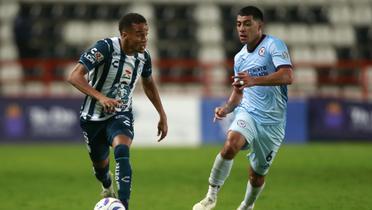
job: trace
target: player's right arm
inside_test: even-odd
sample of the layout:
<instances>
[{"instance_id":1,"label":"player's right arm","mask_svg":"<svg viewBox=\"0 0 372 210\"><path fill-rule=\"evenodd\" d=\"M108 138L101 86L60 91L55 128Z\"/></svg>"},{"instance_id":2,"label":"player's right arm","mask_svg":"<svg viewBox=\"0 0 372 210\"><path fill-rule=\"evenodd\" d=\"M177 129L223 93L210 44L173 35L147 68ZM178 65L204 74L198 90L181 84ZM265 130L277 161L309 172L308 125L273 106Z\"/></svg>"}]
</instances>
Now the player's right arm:
<instances>
[{"instance_id":1,"label":"player's right arm","mask_svg":"<svg viewBox=\"0 0 372 210\"><path fill-rule=\"evenodd\" d=\"M214 121L216 120L220 120L227 116L227 114L231 113L240 103L242 99L243 95L243 90L242 90L237 87L233 86L233 90L227 102L224 106L217 107L215 108L215 112Z\"/></svg>"},{"instance_id":2,"label":"player's right arm","mask_svg":"<svg viewBox=\"0 0 372 210\"><path fill-rule=\"evenodd\" d=\"M87 73L86 67L82 64L78 63L74 68L68 78L68 82L71 84L83 93L92 97L96 99L103 107L105 112L114 112L115 108L115 107L120 105L120 100L109 98L104 95L92 87L88 82L85 76Z\"/></svg>"}]
</instances>

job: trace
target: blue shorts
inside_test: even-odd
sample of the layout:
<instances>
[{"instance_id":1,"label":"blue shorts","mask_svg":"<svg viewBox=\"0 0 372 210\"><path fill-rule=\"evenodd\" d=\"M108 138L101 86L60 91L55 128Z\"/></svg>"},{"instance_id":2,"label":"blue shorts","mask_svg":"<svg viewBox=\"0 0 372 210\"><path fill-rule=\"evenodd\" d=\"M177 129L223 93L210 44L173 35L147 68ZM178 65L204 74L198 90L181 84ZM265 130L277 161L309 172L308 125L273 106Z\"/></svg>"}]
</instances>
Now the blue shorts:
<instances>
[{"instance_id":1,"label":"blue shorts","mask_svg":"<svg viewBox=\"0 0 372 210\"><path fill-rule=\"evenodd\" d=\"M282 142L284 138L285 130L285 123L281 123L276 125L266 125L258 124L251 116L248 112L236 112L234 120L230 126L229 130L238 132L244 136L246 140L246 145L241 149L250 149L250 152L247 156L250 162L251 166L255 172L261 175L265 175L267 174L275 156L277 153Z\"/></svg>"},{"instance_id":2,"label":"blue shorts","mask_svg":"<svg viewBox=\"0 0 372 210\"><path fill-rule=\"evenodd\" d=\"M85 140L91 160L95 162L105 160L109 155L109 150L113 140L116 135L122 134L129 137L132 140L134 136L133 121L133 116L131 112L124 112L116 115L106 120L102 121L88 121L80 118L80 125L83 131L84 140Z\"/></svg>"}]
</instances>

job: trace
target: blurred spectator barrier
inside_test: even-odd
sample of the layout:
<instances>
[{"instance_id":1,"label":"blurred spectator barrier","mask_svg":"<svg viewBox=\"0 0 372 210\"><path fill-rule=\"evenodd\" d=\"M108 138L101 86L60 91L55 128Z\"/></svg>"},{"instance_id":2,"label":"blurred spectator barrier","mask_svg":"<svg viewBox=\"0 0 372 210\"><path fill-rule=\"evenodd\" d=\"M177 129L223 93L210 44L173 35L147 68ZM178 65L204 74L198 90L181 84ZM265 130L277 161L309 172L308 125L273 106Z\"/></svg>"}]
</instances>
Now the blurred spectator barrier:
<instances>
[{"instance_id":1,"label":"blurred spectator barrier","mask_svg":"<svg viewBox=\"0 0 372 210\"><path fill-rule=\"evenodd\" d=\"M372 103L364 103L339 99L321 98L313 98L308 100L309 136L311 140L327 141L351 140L365 140L372 141Z\"/></svg>"},{"instance_id":2,"label":"blurred spectator barrier","mask_svg":"<svg viewBox=\"0 0 372 210\"><path fill-rule=\"evenodd\" d=\"M288 87L288 91L290 98L298 97L305 98L317 96L339 97L343 98L363 100L372 100L372 61L366 60L352 60L348 61L340 61L331 64L323 63L294 63L294 73L295 79L293 84ZM80 92L64 81L76 63L76 60L46 59L26 59L18 61L0 61L0 95L9 96L25 96L60 97L81 96ZM163 59L154 61L154 76L157 80L162 92L188 93L206 96L225 96L229 94L231 90L232 61L228 60L219 62L204 62L193 59ZM189 71L191 69L198 69L196 74ZM31 70L34 73L24 73Z\"/></svg>"}]
</instances>

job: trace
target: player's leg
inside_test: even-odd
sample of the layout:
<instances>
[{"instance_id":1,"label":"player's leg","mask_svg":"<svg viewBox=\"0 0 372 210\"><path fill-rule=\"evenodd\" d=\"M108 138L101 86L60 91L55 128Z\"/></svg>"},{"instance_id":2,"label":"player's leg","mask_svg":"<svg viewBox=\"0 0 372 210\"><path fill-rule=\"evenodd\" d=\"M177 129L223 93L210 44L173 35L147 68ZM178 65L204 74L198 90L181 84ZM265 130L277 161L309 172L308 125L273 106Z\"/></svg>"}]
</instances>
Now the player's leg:
<instances>
[{"instance_id":1,"label":"player's leg","mask_svg":"<svg viewBox=\"0 0 372 210\"><path fill-rule=\"evenodd\" d=\"M255 202L264 188L265 184L265 177L268 173L270 167L279 149L281 144L284 137L284 125L268 125L270 126L257 125L258 137L257 141L252 142L252 152L248 156L250 161L249 178L247 185L246 192L244 198L239 207L238 210L252 210Z\"/></svg>"},{"instance_id":2,"label":"player's leg","mask_svg":"<svg viewBox=\"0 0 372 210\"><path fill-rule=\"evenodd\" d=\"M127 209L129 209L128 204L129 206L129 200L131 191L132 171L130 160L129 150L130 146L132 140L128 137L124 135L117 135L113 141L114 155L116 164L115 171L115 179L117 183L118 189L118 197L122 202Z\"/></svg>"},{"instance_id":3,"label":"player's leg","mask_svg":"<svg viewBox=\"0 0 372 210\"><path fill-rule=\"evenodd\" d=\"M227 139L222 149L215 159L209 178L209 186L207 194L205 198L201 201L194 205L193 210L213 209L215 207L217 200L217 194L220 189L229 175L233 164L233 159L239 151L247 145L248 143L246 139L253 139L251 128L254 128L248 124L252 123L250 119L246 120L246 114L242 113L238 113L230 127L229 131L227 135Z\"/></svg>"},{"instance_id":4,"label":"player's leg","mask_svg":"<svg viewBox=\"0 0 372 210\"><path fill-rule=\"evenodd\" d=\"M250 167L249 170L249 180L247 184L246 191L244 198L244 199L237 210L252 210L254 206L255 201L256 201L263 189L265 184L265 176L259 174L254 171L252 167Z\"/></svg>"},{"instance_id":5,"label":"player's leg","mask_svg":"<svg viewBox=\"0 0 372 210\"><path fill-rule=\"evenodd\" d=\"M93 170L96 177L102 184L102 189L101 195L104 197L116 197L115 192L113 188L111 174L109 170L109 145L106 140L105 122L88 122L81 120L81 127L83 131L84 138L86 143L90 158L93 164Z\"/></svg>"},{"instance_id":6,"label":"player's leg","mask_svg":"<svg viewBox=\"0 0 372 210\"><path fill-rule=\"evenodd\" d=\"M112 197L116 198L116 194L113 186L112 175L109 169L109 158L104 159L106 160L101 161L97 161L93 162L93 167L96 178L102 183L102 189L101 196L104 197Z\"/></svg>"},{"instance_id":7,"label":"player's leg","mask_svg":"<svg viewBox=\"0 0 372 210\"><path fill-rule=\"evenodd\" d=\"M239 132L233 131L229 131L224 145L221 151L217 155L214 162L209 178L209 186L207 194L205 198L193 206L193 210L207 210L212 209L215 207L217 200L217 194L219 190L229 175L233 164L233 159L235 156L246 143L245 139Z\"/></svg>"},{"instance_id":8,"label":"player's leg","mask_svg":"<svg viewBox=\"0 0 372 210\"><path fill-rule=\"evenodd\" d=\"M116 164L115 171L115 179L117 183L118 189L118 197L125 207L129 210L129 201L131 192L132 170L130 162L130 146L132 142L133 136L133 122L131 113L126 115L114 116L116 117L109 122L108 129L109 139L111 139Z\"/></svg>"}]
</instances>

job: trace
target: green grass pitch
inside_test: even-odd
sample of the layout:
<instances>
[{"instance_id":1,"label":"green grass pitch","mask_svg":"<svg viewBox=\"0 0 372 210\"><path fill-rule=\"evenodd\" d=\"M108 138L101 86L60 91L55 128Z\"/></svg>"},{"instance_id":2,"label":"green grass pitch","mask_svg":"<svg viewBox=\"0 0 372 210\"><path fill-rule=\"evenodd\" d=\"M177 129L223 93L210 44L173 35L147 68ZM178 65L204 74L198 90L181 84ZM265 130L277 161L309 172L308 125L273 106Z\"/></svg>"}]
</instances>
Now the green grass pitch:
<instances>
[{"instance_id":1,"label":"green grass pitch","mask_svg":"<svg viewBox=\"0 0 372 210\"><path fill-rule=\"evenodd\" d=\"M255 210L347 210L355 209L362 210L372 210L372 144L310 144L306 145L284 145L276 158L268 176L266 187L256 204ZM86 150L84 145L0 145L0 209L45 210L93 210L94 205L99 199L100 186L94 178ZM131 210L191 210L193 204L198 201L205 195L207 188L207 180L211 166L220 146L214 147L210 146L197 148L133 148L131 154L132 165L134 172L132 187ZM245 153L241 152L236 158L233 169L229 178L220 192L216 210L231 210L236 209L244 195L247 176L247 164Z\"/></svg>"}]
</instances>

